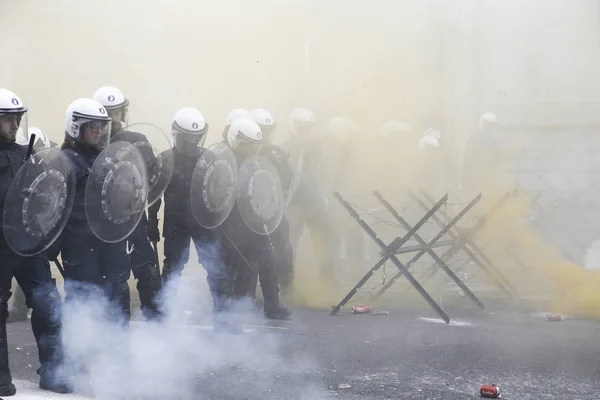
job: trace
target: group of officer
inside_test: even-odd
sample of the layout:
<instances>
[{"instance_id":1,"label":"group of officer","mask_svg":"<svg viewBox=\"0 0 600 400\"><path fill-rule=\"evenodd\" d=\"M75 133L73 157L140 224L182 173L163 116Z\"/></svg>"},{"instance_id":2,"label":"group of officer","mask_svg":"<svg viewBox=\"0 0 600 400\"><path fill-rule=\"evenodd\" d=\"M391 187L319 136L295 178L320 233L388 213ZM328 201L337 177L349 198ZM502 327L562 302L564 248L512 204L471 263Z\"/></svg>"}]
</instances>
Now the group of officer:
<instances>
[{"instance_id":1,"label":"group of officer","mask_svg":"<svg viewBox=\"0 0 600 400\"><path fill-rule=\"evenodd\" d=\"M110 243L99 238L90 227L86 214L86 185L96 158L109 143L123 141L135 144L149 141L143 134L127 130L128 101L120 90L113 87L102 87L92 97L75 100L67 108L63 142L59 148L70 162L75 181L75 194L72 208L62 233L50 248L33 256L20 256L8 246L3 231L0 239L0 396L11 396L16 392L9 369L6 326L12 281L14 277L25 298L26 308L32 308L31 322L39 351L40 388L61 393L73 392L73 372L65 362L61 337L62 301L50 271L50 262L61 257L67 303L75 299L86 300L100 295L111 303L110 316L115 322L127 324L130 316L130 293L127 281L132 271L136 279L143 313L146 318L160 320L164 317L161 296L163 287L176 287L189 255L190 242L194 243L200 262L206 270L208 285L213 298L214 329L236 332L241 329L228 318L228 312L238 299L254 299L258 280L263 291L265 316L274 319L289 319L291 311L279 303L279 274L284 287L290 288L293 259L289 238L289 227L285 218L271 235L258 234L247 227L238 209L234 207L219 230L205 228L196 223L192 215L189 193L193 170L203 152L209 126L200 111L185 107L177 112L172 123L173 147L171 152L174 163L173 174L163 196L150 207L127 239ZM236 110L229 115L224 137L239 164L252 155L261 154L275 164L283 181L289 185L293 173L285 153L269 141L276 126L274 118L267 110L244 111ZM16 93L0 88L0 209L4 209L4 203L11 183L28 158L27 133L18 130L28 110ZM151 246L160 240L158 212L164 202L163 232L165 257L161 276L155 249ZM315 120L309 110L298 110L291 114L298 131L310 129ZM30 130L37 135L38 150L52 145L42 131ZM157 161L156 155L142 152L146 166L150 171Z\"/></svg>"},{"instance_id":2,"label":"group of officer","mask_svg":"<svg viewBox=\"0 0 600 400\"><path fill-rule=\"evenodd\" d=\"M115 322L126 324L130 317L130 292L127 282L132 272L136 279L143 315L149 320L161 321L165 315L163 300L166 289L176 290L192 243L207 274L207 283L213 299L213 322L215 331L237 332L242 329L230 318L232 308L242 300L254 305L258 281L264 297L264 316L273 319L290 319L291 311L280 303L280 289L286 293L292 286L295 249L304 226L309 229L319 270L330 277L339 247L339 238L330 219L327 193L340 182L340 174L355 161L351 147L339 146L343 143L351 143L360 130L353 121L339 116L331 120L327 128L329 141L314 140L315 114L307 109L295 109L290 115L288 140L279 146L272 143L277 124L270 112L264 109L247 110L235 108L226 118L223 141L235 156L238 166L252 156L262 156L275 166L283 188L290 190L298 168L303 165L300 183L291 200L279 224L271 234L258 234L247 225L238 207L234 207L218 229L203 227L194 219L190 197L193 172L204 152L209 126L200 110L184 107L176 113L171 126L173 148L168 150L173 162L173 173L161 197L149 207L126 240L111 242L101 240L91 229L86 215L85 192L91 169L100 152L112 142L149 143L149 138L128 128L129 101L119 89L108 86L97 90L92 97L75 100L67 108L63 142L59 147L70 162L75 180L75 194L72 209L62 233L48 251L27 257L16 254L6 243L4 234L0 231L0 396L9 396L15 393L9 368L6 325L12 280L16 279L26 303L21 309L32 308L31 322L39 351L41 388L60 393L72 392L74 375L65 363L61 339L61 299L50 271L50 262L61 256L65 281L66 302L100 296L111 302L110 316ZM0 209L4 209L4 202L11 183L27 158L28 133L18 130L28 110L16 94L0 88ZM414 136L410 125L390 120L382 129L383 135ZM156 168L161 155L153 154L150 146L138 146L148 172ZM164 203L162 235L164 239L164 257L162 273L159 268L156 247L161 238L158 214ZM441 136L438 131L428 132L418 142L418 147L439 147ZM40 129L32 129L37 139L36 151L54 145Z\"/></svg>"}]
</instances>

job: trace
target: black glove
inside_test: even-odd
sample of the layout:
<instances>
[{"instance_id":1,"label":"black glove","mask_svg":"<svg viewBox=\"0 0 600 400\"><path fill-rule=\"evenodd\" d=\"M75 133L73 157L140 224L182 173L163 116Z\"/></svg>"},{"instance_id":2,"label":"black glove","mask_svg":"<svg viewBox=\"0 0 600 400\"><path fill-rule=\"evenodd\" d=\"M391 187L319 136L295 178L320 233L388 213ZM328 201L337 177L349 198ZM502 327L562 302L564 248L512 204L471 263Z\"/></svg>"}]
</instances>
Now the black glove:
<instances>
[{"instance_id":1,"label":"black glove","mask_svg":"<svg viewBox=\"0 0 600 400\"><path fill-rule=\"evenodd\" d=\"M158 219L154 220L155 219L149 219L146 227L147 235L150 241L154 243L158 243L160 240L160 232L158 226Z\"/></svg>"}]
</instances>

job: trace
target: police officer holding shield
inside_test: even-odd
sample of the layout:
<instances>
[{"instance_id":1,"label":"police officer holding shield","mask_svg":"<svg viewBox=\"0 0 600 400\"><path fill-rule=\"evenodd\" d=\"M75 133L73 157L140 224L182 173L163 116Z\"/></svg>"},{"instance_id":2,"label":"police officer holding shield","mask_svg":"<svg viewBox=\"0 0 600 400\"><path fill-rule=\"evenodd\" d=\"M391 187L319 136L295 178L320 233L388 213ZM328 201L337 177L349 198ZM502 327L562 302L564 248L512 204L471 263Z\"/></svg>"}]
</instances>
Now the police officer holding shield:
<instances>
[{"instance_id":1,"label":"police officer holding shield","mask_svg":"<svg viewBox=\"0 0 600 400\"><path fill-rule=\"evenodd\" d=\"M236 204L223 224L222 235L222 251L224 261L235 274L233 286L233 295L242 298L255 293L257 275L260 282L264 300L264 315L271 319L289 319L292 311L280 304L278 279L277 275L275 253L270 234L259 234L248 226L244 218L242 209L243 205L238 197ZM250 118L240 118L232 122L227 135L227 142L235 153L239 165L259 152L265 142L259 125ZM247 193L248 188L244 188Z\"/></svg>"},{"instance_id":2,"label":"police officer holding shield","mask_svg":"<svg viewBox=\"0 0 600 400\"><path fill-rule=\"evenodd\" d=\"M116 306L111 310L111 317L118 322L128 323L130 315L130 293L127 281L130 275L130 263L125 240L109 243L99 239L91 227L86 214L86 188L91 169L102 150L109 142L111 119L106 109L98 102L92 99L83 98L74 101L69 106L66 113L65 140L61 148L71 162L76 176L76 191L74 205L69 219L60 239L61 254L65 273L66 302L77 299L87 299L94 295L105 297Z\"/></svg>"},{"instance_id":3,"label":"police officer holding shield","mask_svg":"<svg viewBox=\"0 0 600 400\"><path fill-rule=\"evenodd\" d=\"M259 154L263 156L273 163L276 167L283 186L284 190L290 188L292 181L294 172L288 161L288 155L280 147L272 144L277 125L274 117L267 109L255 109L251 111L251 117L259 126L266 144L262 146ZM277 271L280 288L283 294L288 294L291 290L293 281L294 263L294 251L290 239L290 226L286 215L284 214L279 225L272 234L271 237L275 252L276 271ZM255 288L256 284L251 289ZM287 196L291 195L286 193Z\"/></svg>"},{"instance_id":4,"label":"police officer holding shield","mask_svg":"<svg viewBox=\"0 0 600 400\"><path fill-rule=\"evenodd\" d=\"M137 285L142 311L146 319L160 318L161 314L158 297L161 287L161 280L155 252L151 244L151 240L155 243L161 239L156 231L149 231L145 212L139 223L128 240L132 245L130 257L132 273L137 280ZM155 167L156 159L146 136L140 133L124 130L128 122L128 111L129 101L119 89L111 86L100 87L94 94L93 98L104 106L112 120L111 127L111 143L121 140L133 144L144 143L144 146L138 146L142 153L148 171Z\"/></svg>"},{"instance_id":5,"label":"police officer holding shield","mask_svg":"<svg viewBox=\"0 0 600 400\"><path fill-rule=\"evenodd\" d=\"M216 317L224 310L227 296L227 276L224 265L221 261L219 237L213 229L204 228L197 223L192 212L190 198L192 177L198 161L204 151L203 145L207 137L209 126L201 112L196 109L187 107L179 110L175 115L172 125L174 144L173 154L174 164L173 176L164 193L164 220L163 224L164 252L165 257L162 270L163 291L176 291L185 265L189 261L190 242L193 242L201 264L207 272L207 281L213 300L213 312ZM157 202L149 208L148 215L149 229L158 233L158 213L161 203ZM219 318L215 318L215 327L221 322Z\"/></svg>"},{"instance_id":6,"label":"police officer holding shield","mask_svg":"<svg viewBox=\"0 0 600 400\"><path fill-rule=\"evenodd\" d=\"M63 374L62 365L62 353L60 333L61 325L61 299L51 275L48 259L41 254L25 257L16 254L7 244L4 225L0 237L0 396L11 396L16 392L9 369L6 324L12 277L16 278L26 297L27 305L33 309L31 320L33 332L37 343L40 363L40 388L61 393L73 392L72 385ZM0 208L4 209L4 204L11 182L25 161L28 149L15 143L16 135L27 109L17 95L5 89L0 89ZM27 126L21 126L25 131Z\"/></svg>"},{"instance_id":7,"label":"police officer holding shield","mask_svg":"<svg viewBox=\"0 0 600 400\"><path fill-rule=\"evenodd\" d=\"M35 135L33 150L37 152L48 148L57 146L57 144L49 139L47 135L40 129L35 127L28 127L28 131L26 135L21 129L17 134L16 143L23 146L28 146L31 136ZM26 303L26 299L22 289L18 286L16 286L12 304L7 321L8 323L22 321L26 320L29 312L29 308Z\"/></svg>"}]
</instances>

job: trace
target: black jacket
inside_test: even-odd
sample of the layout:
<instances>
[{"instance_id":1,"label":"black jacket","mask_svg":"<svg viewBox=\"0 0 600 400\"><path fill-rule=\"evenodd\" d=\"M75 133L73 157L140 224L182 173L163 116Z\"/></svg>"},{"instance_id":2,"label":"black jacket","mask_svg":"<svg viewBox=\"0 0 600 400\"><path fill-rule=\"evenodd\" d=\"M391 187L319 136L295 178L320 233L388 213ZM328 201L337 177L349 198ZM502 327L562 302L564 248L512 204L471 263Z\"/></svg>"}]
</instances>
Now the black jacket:
<instances>
[{"instance_id":1,"label":"black jacket","mask_svg":"<svg viewBox=\"0 0 600 400\"><path fill-rule=\"evenodd\" d=\"M1 223L6 197L11 184L14 178L17 174L19 170L24 163L27 152L27 147L19 145L15 143L0 143L0 242L4 241L4 236Z\"/></svg>"},{"instance_id":2,"label":"black jacket","mask_svg":"<svg viewBox=\"0 0 600 400\"><path fill-rule=\"evenodd\" d=\"M175 148L171 150L173 154L174 168L172 178L163 195L165 204L164 211L163 236L167 231L179 231L186 230L196 236L201 235L213 236L212 230L201 227L196 221L193 215L190 199L191 182L194 170L198 161L204 149L198 148L196 154L190 156L183 154ZM148 209L148 217L149 221L156 221L158 212L162 202L160 199Z\"/></svg>"},{"instance_id":3,"label":"black jacket","mask_svg":"<svg viewBox=\"0 0 600 400\"><path fill-rule=\"evenodd\" d=\"M72 211L64 231L68 233L75 233L80 230L89 226L86 215L85 206L85 192L89 174L94 162L100 153L100 150L91 147L85 146L77 142L73 142L70 146L62 150L72 163L73 171L75 175L76 183L75 196Z\"/></svg>"}]
</instances>

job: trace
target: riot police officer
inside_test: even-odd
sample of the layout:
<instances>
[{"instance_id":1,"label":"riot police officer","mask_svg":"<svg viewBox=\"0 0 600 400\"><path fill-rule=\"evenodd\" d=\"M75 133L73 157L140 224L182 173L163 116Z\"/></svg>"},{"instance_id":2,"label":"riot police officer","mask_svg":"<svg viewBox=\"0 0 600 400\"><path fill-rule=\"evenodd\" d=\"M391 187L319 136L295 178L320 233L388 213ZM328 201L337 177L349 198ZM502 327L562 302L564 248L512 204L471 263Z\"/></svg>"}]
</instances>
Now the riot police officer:
<instances>
[{"instance_id":1,"label":"riot police officer","mask_svg":"<svg viewBox=\"0 0 600 400\"><path fill-rule=\"evenodd\" d=\"M23 146L28 146L31 136L35 135L33 150L37 152L48 148L57 146L57 144L49 139L47 135L39 128L35 127L28 127L28 131L26 135L21 129L17 134L16 139L16 143ZM26 320L29 312L29 308L26 303L25 294L20 286L16 286L15 292L13 298L13 303L8 316L7 323L22 321Z\"/></svg>"},{"instance_id":2,"label":"riot police officer","mask_svg":"<svg viewBox=\"0 0 600 400\"><path fill-rule=\"evenodd\" d=\"M143 314L148 319L160 318L161 314L158 297L161 287L160 271L156 260L157 256L150 242L156 243L161 239L157 233L148 229L147 218L145 212L138 225L128 239L132 246L130 257L132 273L137 280L137 288ZM147 146L137 146L142 153L149 175L157 161L152 151L147 137L140 133L123 130L128 124L128 111L129 101L119 89L111 86L100 87L94 94L93 98L104 106L112 120L111 125L111 142L124 141L135 144L142 142Z\"/></svg>"},{"instance_id":3,"label":"riot police officer","mask_svg":"<svg viewBox=\"0 0 600 400\"><path fill-rule=\"evenodd\" d=\"M264 315L271 319L289 319L292 311L280 304L277 271L273 244L269 235L260 235L251 230L245 223L236 204L223 224L222 235L222 252L224 261L235 273L233 288L233 295L242 298L248 296L256 286L257 275L260 282L264 300ZM260 126L250 118L239 118L232 123L227 133L227 142L234 151L239 165L248 157L258 153L264 142Z\"/></svg>"},{"instance_id":4,"label":"riot police officer","mask_svg":"<svg viewBox=\"0 0 600 400\"><path fill-rule=\"evenodd\" d=\"M11 295L11 283L14 276L24 293L27 305L33 309L31 320L33 332L37 343L40 363L40 388L62 393L72 392L72 385L62 372L62 350L60 334L61 324L61 299L50 271L50 265L47 258L41 254L29 257L23 257L16 254L8 247L2 230L0 232L0 396L11 396L16 392L9 369L6 324L8 313L8 301ZM11 182L24 162L27 155L27 148L20 145L15 142L17 132L27 109L17 95L6 89L0 89L0 209L4 209L4 204Z\"/></svg>"},{"instance_id":5,"label":"riot police officer","mask_svg":"<svg viewBox=\"0 0 600 400\"><path fill-rule=\"evenodd\" d=\"M66 301L89 298L93 293L106 298L115 305L111 312L111 317L117 322L128 323L130 315L130 293L127 281L130 275L130 263L125 240L114 243L108 243L101 240L95 235L90 227L86 216L85 193L90 170L102 149L108 145L110 134L110 125L111 119L106 109L98 102L92 99L83 98L74 101L69 106L66 113L65 140L61 147L72 164L76 179L76 194L71 214L59 240L65 275L65 283Z\"/></svg>"},{"instance_id":6,"label":"riot police officer","mask_svg":"<svg viewBox=\"0 0 600 400\"><path fill-rule=\"evenodd\" d=\"M265 109L253 109L250 114L251 118L258 124L262 132L263 138L266 142L261 148L259 154L270 160L277 168L283 186L286 191L285 196L289 196L286 190L290 188L293 176L293 171L287 159L288 155L280 147L272 144L277 126L275 119L271 113ZM291 289L293 281L294 263L294 251L291 244L290 237L290 226L286 215L284 214L279 225L270 236L275 250L275 255L276 271L278 275L278 280L282 294L288 294ZM250 289L255 291L256 283ZM270 268L265 271L271 273Z\"/></svg>"},{"instance_id":7,"label":"riot police officer","mask_svg":"<svg viewBox=\"0 0 600 400\"><path fill-rule=\"evenodd\" d=\"M213 300L213 310L216 326L222 321L218 318L224 310L227 292L227 275L220 257L219 237L214 230L201 227L196 221L192 212L190 200L190 186L195 166L204 150L203 145L207 137L209 126L201 112L193 108L182 108L175 115L172 125L172 132L174 140L173 158L174 162L174 171L171 180L164 193L164 220L163 224L164 252L165 257L162 270L163 290L176 290L185 265L189 261L190 242L193 242L201 264L207 272L207 281ZM149 208L149 228L158 232L158 212L161 204L157 202Z\"/></svg>"}]
</instances>

